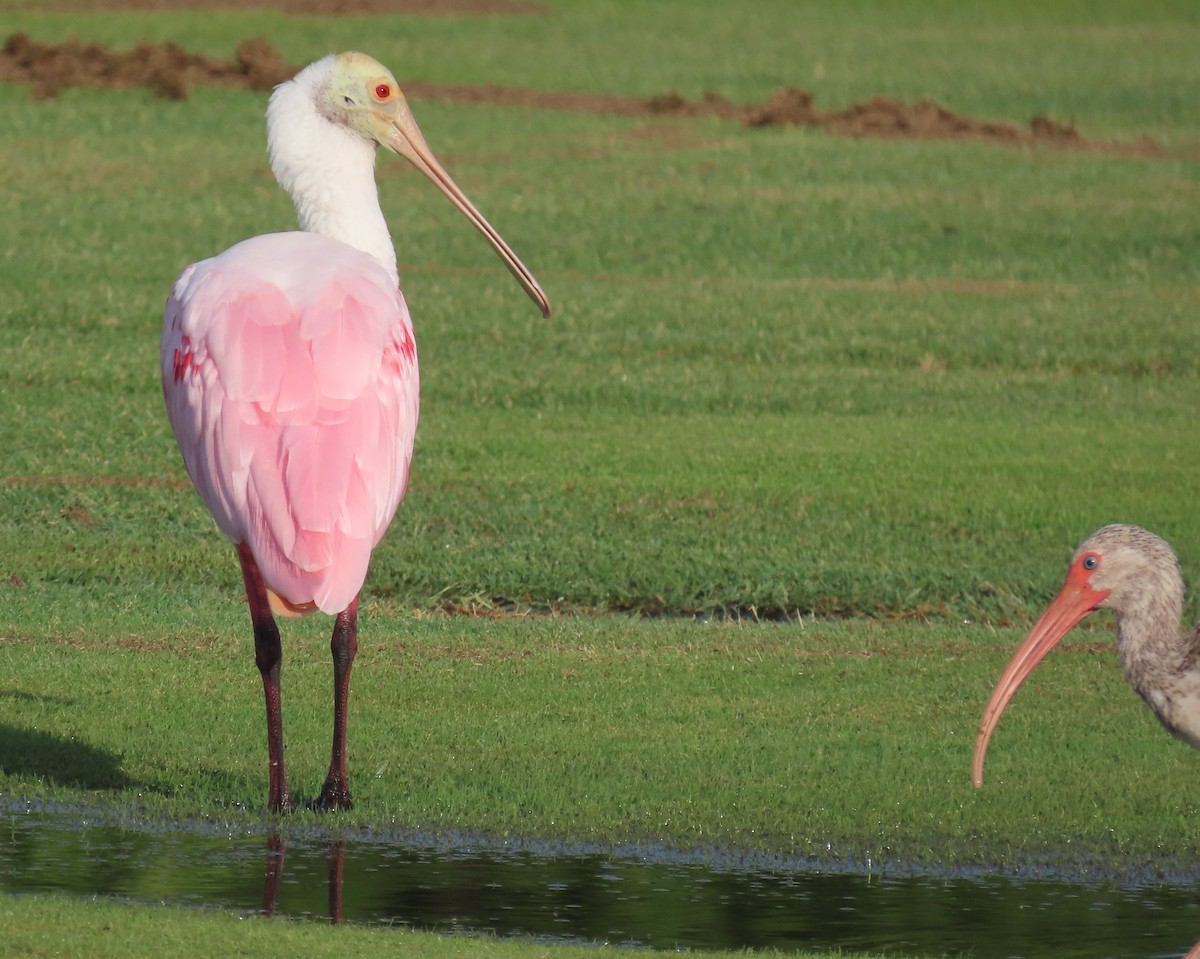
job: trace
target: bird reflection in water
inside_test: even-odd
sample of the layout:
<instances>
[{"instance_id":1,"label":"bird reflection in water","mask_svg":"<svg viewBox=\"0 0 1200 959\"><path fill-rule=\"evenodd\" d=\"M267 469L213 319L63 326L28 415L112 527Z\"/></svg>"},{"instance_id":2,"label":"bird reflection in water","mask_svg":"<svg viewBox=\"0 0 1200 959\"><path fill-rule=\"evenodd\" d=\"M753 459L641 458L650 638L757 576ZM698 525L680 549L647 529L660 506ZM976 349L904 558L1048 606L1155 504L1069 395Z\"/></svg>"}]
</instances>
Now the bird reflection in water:
<instances>
[{"instance_id":1,"label":"bird reflection in water","mask_svg":"<svg viewBox=\"0 0 1200 959\"><path fill-rule=\"evenodd\" d=\"M270 833L267 839L264 887L261 914L267 918L275 913L285 865L287 845L286 837L278 833ZM342 902L346 843L344 839L330 839L327 844L328 914L331 924L340 924L343 915Z\"/></svg>"}]
</instances>

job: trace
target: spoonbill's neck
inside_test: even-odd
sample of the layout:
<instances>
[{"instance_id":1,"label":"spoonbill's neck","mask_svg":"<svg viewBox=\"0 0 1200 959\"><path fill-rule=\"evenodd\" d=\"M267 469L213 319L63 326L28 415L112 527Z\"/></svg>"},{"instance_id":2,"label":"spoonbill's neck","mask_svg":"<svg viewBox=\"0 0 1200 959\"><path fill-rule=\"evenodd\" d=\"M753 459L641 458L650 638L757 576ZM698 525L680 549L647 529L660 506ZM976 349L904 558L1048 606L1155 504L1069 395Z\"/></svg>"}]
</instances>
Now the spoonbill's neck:
<instances>
[{"instance_id":1,"label":"spoonbill's neck","mask_svg":"<svg viewBox=\"0 0 1200 959\"><path fill-rule=\"evenodd\" d=\"M388 227L380 208L374 174L376 144L325 117L317 105L325 94L333 58L328 57L307 67L291 80L276 87L270 99L267 114L269 160L275 177L293 199L300 229L330 237L374 256L398 283L396 255Z\"/></svg>"}]
</instances>

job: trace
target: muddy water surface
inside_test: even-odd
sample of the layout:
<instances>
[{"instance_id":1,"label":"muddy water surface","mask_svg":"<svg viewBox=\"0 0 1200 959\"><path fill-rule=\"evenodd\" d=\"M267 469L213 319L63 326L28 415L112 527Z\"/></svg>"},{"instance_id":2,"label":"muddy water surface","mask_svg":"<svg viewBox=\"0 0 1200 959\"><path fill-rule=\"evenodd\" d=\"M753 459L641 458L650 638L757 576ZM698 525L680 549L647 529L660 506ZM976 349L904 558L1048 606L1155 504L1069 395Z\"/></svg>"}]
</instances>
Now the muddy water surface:
<instances>
[{"instance_id":1,"label":"muddy water surface","mask_svg":"<svg viewBox=\"0 0 1200 959\"><path fill-rule=\"evenodd\" d=\"M183 830L95 822L78 810L8 809L0 820L0 892L48 891L225 909L244 915L263 913L451 932L673 948L839 948L848 952L891 949L932 956L1015 957L1181 957L1200 935L1200 890L1184 883L1078 883L1062 880L922 875L896 877L858 872L728 868L658 849L633 853L569 852L464 839L287 837L224 833L209 826Z\"/></svg>"}]
</instances>

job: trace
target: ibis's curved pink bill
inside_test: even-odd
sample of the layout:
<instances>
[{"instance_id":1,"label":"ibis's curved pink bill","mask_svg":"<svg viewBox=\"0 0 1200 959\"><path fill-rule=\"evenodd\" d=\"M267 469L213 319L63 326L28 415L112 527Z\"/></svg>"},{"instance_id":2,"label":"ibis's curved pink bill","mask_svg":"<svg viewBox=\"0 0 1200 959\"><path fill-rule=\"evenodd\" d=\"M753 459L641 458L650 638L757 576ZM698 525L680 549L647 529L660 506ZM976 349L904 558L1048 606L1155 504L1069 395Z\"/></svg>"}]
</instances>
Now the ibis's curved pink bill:
<instances>
[{"instance_id":1,"label":"ibis's curved pink bill","mask_svg":"<svg viewBox=\"0 0 1200 959\"><path fill-rule=\"evenodd\" d=\"M1002 674L985 709L977 736L972 765L973 784L982 787L984 763L990 737L1006 707L1024 681L1047 654L1070 630L1095 610L1108 595L1108 590L1097 590L1091 585L1085 557L1072 565L1062 589L1031 630Z\"/></svg>"}]
</instances>

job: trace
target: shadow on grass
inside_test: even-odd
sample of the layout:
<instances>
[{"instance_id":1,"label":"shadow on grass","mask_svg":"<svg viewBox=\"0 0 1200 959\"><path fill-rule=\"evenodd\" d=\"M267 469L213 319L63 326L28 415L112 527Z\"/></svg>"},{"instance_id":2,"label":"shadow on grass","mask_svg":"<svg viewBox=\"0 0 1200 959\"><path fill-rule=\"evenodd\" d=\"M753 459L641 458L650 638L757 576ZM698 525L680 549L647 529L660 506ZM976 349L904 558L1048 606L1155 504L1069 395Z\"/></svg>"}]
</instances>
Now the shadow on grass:
<instances>
[{"instance_id":1,"label":"shadow on grass","mask_svg":"<svg viewBox=\"0 0 1200 959\"><path fill-rule=\"evenodd\" d=\"M44 703L51 703L69 705L75 701L62 697L50 695L29 693L22 690L0 690L0 699L7 699L19 702Z\"/></svg>"},{"instance_id":2,"label":"shadow on grass","mask_svg":"<svg viewBox=\"0 0 1200 959\"><path fill-rule=\"evenodd\" d=\"M124 789L132 784L120 767L122 756L70 738L6 724L0 724L0 771L9 776L43 780L52 784L84 789Z\"/></svg>"}]
</instances>

